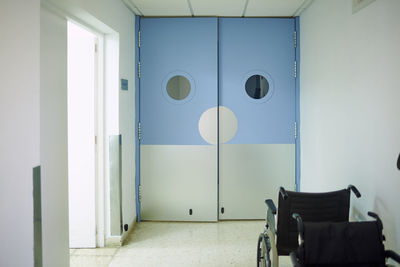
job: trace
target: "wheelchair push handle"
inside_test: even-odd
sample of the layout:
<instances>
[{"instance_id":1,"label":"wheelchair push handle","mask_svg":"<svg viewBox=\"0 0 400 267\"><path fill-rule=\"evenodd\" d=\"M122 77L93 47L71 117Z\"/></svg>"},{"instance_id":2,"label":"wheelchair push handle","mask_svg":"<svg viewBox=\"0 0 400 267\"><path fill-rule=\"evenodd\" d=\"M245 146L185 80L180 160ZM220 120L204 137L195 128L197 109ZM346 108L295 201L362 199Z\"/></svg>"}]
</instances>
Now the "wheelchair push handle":
<instances>
[{"instance_id":1,"label":"wheelchair push handle","mask_svg":"<svg viewBox=\"0 0 400 267\"><path fill-rule=\"evenodd\" d=\"M383 229L383 224L381 220L377 214L373 212L370 211L366 214L369 214L367 215L375 219L376 219L379 229L381 232Z\"/></svg>"},{"instance_id":2,"label":"wheelchair push handle","mask_svg":"<svg viewBox=\"0 0 400 267\"><path fill-rule=\"evenodd\" d=\"M358 190L355 186L350 184L347 189L353 191L353 192L356 196L358 198L362 197L361 196L360 192Z\"/></svg>"},{"instance_id":3,"label":"wheelchair push handle","mask_svg":"<svg viewBox=\"0 0 400 267\"><path fill-rule=\"evenodd\" d=\"M279 191L283 199L286 200L288 197L288 195L285 189L283 188L285 187L280 187Z\"/></svg>"},{"instance_id":4,"label":"wheelchair push handle","mask_svg":"<svg viewBox=\"0 0 400 267\"><path fill-rule=\"evenodd\" d=\"M268 199L266 200L265 201L266 205L267 205L269 210L271 210L272 214L276 215L277 210L275 205L272 199Z\"/></svg>"}]
</instances>

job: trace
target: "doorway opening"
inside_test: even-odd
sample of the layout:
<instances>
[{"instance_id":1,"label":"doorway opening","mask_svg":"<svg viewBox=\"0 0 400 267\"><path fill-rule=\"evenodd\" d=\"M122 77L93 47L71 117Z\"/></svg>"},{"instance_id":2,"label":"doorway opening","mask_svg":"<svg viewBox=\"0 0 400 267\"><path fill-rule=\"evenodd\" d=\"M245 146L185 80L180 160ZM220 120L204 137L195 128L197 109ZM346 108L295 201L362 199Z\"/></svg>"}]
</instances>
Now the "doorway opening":
<instances>
[{"instance_id":1,"label":"doorway opening","mask_svg":"<svg viewBox=\"0 0 400 267\"><path fill-rule=\"evenodd\" d=\"M100 68L101 64L98 49L102 37L72 22L68 22L67 26L68 30L67 60L68 64L68 167L69 207L69 234L70 248L92 248L97 246L97 226L98 200L104 196L97 193L97 186L102 167L102 150L99 145L103 135L102 130L102 101L101 79L102 73Z\"/></svg>"}]
</instances>

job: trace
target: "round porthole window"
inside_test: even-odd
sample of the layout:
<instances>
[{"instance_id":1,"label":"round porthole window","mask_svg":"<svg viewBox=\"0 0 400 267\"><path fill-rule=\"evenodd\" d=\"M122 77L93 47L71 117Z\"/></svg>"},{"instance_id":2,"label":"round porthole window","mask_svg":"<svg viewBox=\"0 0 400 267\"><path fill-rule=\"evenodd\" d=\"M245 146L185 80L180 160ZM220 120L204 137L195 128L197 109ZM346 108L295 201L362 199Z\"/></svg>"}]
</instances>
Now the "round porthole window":
<instances>
[{"instance_id":1,"label":"round porthole window","mask_svg":"<svg viewBox=\"0 0 400 267\"><path fill-rule=\"evenodd\" d=\"M268 94L270 86L268 81L264 76L260 75L252 75L252 76L248 78L245 84L245 88L247 95L254 99L261 99L263 98Z\"/></svg>"},{"instance_id":2,"label":"round porthole window","mask_svg":"<svg viewBox=\"0 0 400 267\"><path fill-rule=\"evenodd\" d=\"M188 79L185 77L181 75L177 75L172 77L168 80L166 87L168 95L172 98L176 100L182 100L186 98L187 98L190 93L191 89L191 85Z\"/></svg>"}]
</instances>

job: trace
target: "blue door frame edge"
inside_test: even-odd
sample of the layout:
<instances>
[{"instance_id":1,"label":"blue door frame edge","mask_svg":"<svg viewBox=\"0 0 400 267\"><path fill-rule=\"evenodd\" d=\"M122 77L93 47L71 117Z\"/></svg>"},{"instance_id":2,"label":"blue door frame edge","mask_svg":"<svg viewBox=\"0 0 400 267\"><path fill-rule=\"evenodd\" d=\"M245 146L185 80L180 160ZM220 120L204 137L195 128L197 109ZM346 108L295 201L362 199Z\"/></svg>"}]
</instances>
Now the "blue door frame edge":
<instances>
[{"instance_id":1,"label":"blue door frame edge","mask_svg":"<svg viewBox=\"0 0 400 267\"><path fill-rule=\"evenodd\" d=\"M296 190L300 192L300 182L301 168L300 163L301 165L300 156L300 77L300 23L300 19L298 15L295 19L296 44L295 52L296 60L296 69L297 67L296 76L296 83L295 87L296 91L296 111L295 109L296 115L297 130L296 147L296 153L295 157L296 165Z\"/></svg>"},{"instance_id":2,"label":"blue door frame edge","mask_svg":"<svg viewBox=\"0 0 400 267\"><path fill-rule=\"evenodd\" d=\"M139 223L141 219L140 204L139 196L140 174L140 142L138 134L139 130L138 127L140 120L140 80L138 76L138 68L140 59L139 42L140 18L140 16L135 15L135 41L136 39L135 48L135 128L136 132L135 137L135 178L136 210L137 220Z\"/></svg>"},{"instance_id":3,"label":"blue door frame edge","mask_svg":"<svg viewBox=\"0 0 400 267\"><path fill-rule=\"evenodd\" d=\"M220 72L219 74L220 62L220 18L217 18L217 206L217 219L219 222L220 218L220 200L219 196L220 184L220 167L219 169L220 163L220 152L219 154L220 148L220 138L219 140L220 132L219 114L220 100Z\"/></svg>"}]
</instances>

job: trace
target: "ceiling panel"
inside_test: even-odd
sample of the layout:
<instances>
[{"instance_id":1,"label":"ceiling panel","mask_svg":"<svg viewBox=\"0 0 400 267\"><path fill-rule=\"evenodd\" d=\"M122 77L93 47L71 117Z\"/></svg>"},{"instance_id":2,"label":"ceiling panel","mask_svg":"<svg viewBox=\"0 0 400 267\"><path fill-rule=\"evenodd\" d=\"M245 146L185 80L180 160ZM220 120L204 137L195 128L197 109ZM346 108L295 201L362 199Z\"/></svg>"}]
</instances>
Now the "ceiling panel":
<instances>
[{"instance_id":1,"label":"ceiling panel","mask_svg":"<svg viewBox=\"0 0 400 267\"><path fill-rule=\"evenodd\" d=\"M135 13L137 7L139 15L148 16L192 16L192 14L188 3L190 1L194 16L231 16L233 17L242 16L245 8L246 7L245 17L252 17L256 16L265 17L272 17L293 16L295 13L304 2L312 2L312 0L124 0L122 1L131 2Z\"/></svg>"},{"instance_id":2,"label":"ceiling panel","mask_svg":"<svg viewBox=\"0 0 400 267\"><path fill-rule=\"evenodd\" d=\"M273 16L271 17L278 16L293 16L296 11L302 4L305 0L249 0L245 16Z\"/></svg>"},{"instance_id":3,"label":"ceiling panel","mask_svg":"<svg viewBox=\"0 0 400 267\"><path fill-rule=\"evenodd\" d=\"M242 16L243 11L247 0L190 0L195 16Z\"/></svg>"},{"instance_id":4,"label":"ceiling panel","mask_svg":"<svg viewBox=\"0 0 400 267\"><path fill-rule=\"evenodd\" d=\"M187 0L130 0L135 6L139 9L143 16L192 16Z\"/></svg>"}]
</instances>

